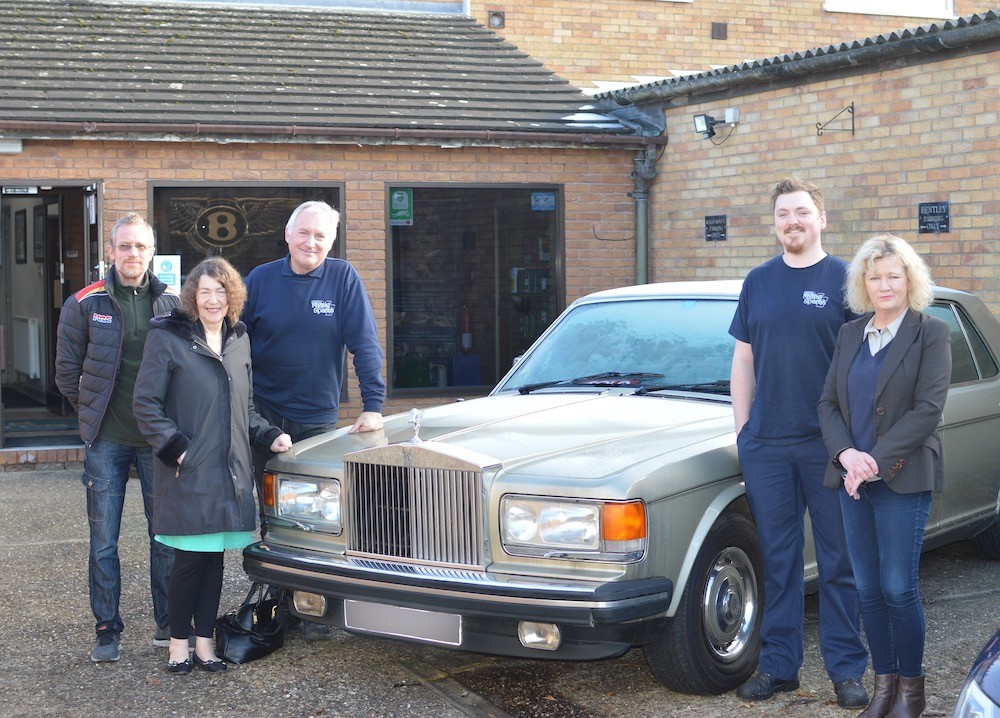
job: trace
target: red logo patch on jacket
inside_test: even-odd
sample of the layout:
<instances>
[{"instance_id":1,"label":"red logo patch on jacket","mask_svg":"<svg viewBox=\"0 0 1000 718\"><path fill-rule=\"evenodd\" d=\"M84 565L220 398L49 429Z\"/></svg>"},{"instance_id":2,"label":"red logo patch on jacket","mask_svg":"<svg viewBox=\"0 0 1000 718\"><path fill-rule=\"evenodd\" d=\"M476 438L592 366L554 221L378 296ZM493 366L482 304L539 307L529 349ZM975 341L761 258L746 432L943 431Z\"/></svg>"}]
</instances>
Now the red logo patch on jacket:
<instances>
[{"instance_id":1,"label":"red logo patch on jacket","mask_svg":"<svg viewBox=\"0 0 1000 718\"><path fill-rule=\"evenodd\" d=\"M106 314L100 314L96 312L92 314L92 321L98 323L109 324L113 323L113 316Z\"/></svg>"}]
</instances>

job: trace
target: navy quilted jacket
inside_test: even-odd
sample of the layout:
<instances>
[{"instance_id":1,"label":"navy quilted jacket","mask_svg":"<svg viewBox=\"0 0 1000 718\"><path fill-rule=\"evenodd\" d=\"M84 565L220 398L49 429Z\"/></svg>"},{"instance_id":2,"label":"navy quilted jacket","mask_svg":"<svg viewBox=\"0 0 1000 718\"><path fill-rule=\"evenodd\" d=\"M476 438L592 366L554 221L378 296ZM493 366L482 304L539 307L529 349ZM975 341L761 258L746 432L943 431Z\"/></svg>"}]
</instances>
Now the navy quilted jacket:
<instances>
[{"instance_id":1,"label":"navy quilted jacket","mask_svg":"<svg viewBox=\"0 0 1000 718\"><path fill-rule=\"evenodd\" d=\"M55 382L62 394L66 397L77 412L81 437L88 446L96 439L107 410L118 373L124 336L122 312L113 294L115 271L112 266L106 277L80 290L66 301L61 311L57 332L55 367ZM167 292L167 286L147 270L153 304L153 316L164 315L179 304L179 296Z\"/></svg>"}]
</instances>

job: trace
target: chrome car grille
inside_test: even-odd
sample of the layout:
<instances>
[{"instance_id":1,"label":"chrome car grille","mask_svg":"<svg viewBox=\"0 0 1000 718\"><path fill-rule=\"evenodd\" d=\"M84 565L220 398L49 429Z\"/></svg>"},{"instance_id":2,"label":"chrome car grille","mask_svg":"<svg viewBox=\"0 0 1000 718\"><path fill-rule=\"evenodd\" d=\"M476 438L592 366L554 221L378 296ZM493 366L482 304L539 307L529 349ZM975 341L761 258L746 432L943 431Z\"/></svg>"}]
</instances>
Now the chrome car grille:
<instances>
[{"instance_id":1,"label":"chrome car grille","mask_svg":"<svg viewBox=\"0 0 1000 718\"><path fill-rule=\"evenodd\" d=\"M482 568L484 563L482 494L482 472L345 461L345 481L347 490L346 515L348 522L348 550L351 554L433 563L443 565Z\"/></svg>"}]
</instances>

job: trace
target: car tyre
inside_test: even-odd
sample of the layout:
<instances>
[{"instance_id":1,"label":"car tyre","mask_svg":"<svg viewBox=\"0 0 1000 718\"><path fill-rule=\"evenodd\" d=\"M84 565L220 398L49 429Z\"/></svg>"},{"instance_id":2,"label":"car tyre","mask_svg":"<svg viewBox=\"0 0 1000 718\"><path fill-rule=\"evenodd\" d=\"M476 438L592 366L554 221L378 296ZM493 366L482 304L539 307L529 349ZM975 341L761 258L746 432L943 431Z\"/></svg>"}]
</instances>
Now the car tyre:
<instances>
[{"instance_id":1,"label":"car tyre","mask_svg":"<svg viewBox=\"0 0 1000 718\"><path fill-rule=\"evenodd\" d=\"M747 513L731 509L723 514L712 527L701 546L675 615L643 648L646 660L655 677L673 691L706 695L717 694L732 690L749 678L757 664L760 648L760 627L763 611L763 562L754 525Z\"/></svg>"},{"instance_id":2,"label":"car tyre","mask_svg":"<svg viewBox=\"0 0 1000 718\"><path fill-rule=\"evenodd\" d=\"M1000 514L993 517L992 521L985 529L975 536L970 539L971 546L977 555L982 558L990 560L1000 560Z\"/></svg>"}]
</instances>

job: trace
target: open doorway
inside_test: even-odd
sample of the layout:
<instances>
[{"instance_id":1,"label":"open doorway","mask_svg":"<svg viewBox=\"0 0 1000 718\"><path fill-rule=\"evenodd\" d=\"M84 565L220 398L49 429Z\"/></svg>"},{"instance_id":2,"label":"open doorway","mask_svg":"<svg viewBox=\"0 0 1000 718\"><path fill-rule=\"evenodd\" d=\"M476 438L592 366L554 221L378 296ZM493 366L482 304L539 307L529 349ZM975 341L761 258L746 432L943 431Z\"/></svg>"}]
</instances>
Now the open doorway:
<instances>
[{"instance_id":1,"label":"open doorway","mask_svg":"<svg viewBox=\"0 0 1000 718\"><path fill-rule=\"evenodd\" d=\"M0 406L0 448L71 446L80 444L75 415L54 383L56 333L61 307L70 294L100 276L96 186L15 184L4 182L0 191L0 375L2 379L2 402Z\"/></svg>"}]
</instances>

